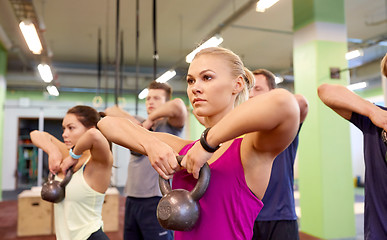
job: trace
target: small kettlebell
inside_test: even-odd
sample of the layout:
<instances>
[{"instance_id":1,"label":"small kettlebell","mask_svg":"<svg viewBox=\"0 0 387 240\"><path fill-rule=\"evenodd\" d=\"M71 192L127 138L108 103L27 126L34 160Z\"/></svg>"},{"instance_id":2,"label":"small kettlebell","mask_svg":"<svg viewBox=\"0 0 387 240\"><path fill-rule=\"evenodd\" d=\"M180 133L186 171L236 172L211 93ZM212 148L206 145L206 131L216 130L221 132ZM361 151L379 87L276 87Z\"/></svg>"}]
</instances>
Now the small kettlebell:
<instances>
[{"instance_id":1,"label":"small kettlebell","mask_svg":"<svg viewBox=\"0 0 387 240\"><path fill-rule=\"evenodd\" d=\"M181 231L188 231L192 229L199 218L200 212L200 206L198 202L206 191L210 181L211 173L208 163L205 163L199 173L199 178L196 185L191 192L184 189L176 189L172 190L169 181L164 179L159 175L159 184L161 192L163 196L159 202L157 208L157 217L160 225L166 229ZM178 156L177 158L179 165L184 156Z\"/></svg>"},{"instance_id":2,"label":"small kettlebell","mask_svg":"<svg viewBox=\"0 0 387 240\"><path fill-rule=\"evenodd\" d=\"M73 170L71 166L67 171L66 174L65 178L60 182L61 181L54 180L54 175L50 172L48 177L48 181L42 185L41 196L43 200L48 201L54 203L58 203L62 201L65 197L65 188L71 179L73 174Z\"/></svg>"}]
</instances>

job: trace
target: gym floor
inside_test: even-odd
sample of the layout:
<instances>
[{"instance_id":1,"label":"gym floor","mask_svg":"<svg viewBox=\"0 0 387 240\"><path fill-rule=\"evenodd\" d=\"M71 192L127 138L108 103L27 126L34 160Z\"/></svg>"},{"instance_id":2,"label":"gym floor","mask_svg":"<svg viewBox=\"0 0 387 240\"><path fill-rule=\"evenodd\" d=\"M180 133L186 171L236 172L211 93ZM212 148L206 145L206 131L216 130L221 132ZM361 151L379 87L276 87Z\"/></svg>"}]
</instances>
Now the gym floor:
<instances>
[{"instance_id":1,"label":"gym floor","mask_svg":"<svg viewBox=\"0 0 387 240\"><path fill-rule=\"evenodd\" d=\"M56 240L54 235L41 236L27 237L17 237L16 231L17 227L17 195L25 189L20 189L15 191L3 191L3 201L0 202L0 239L5 240ZM354 208L356 216L356 237L347 239L334 239L337 240L364 240L363 233L363 228L364 220L363 222L364 198L364 188L355 188L355 201ZM106 233L111 240L117 240L122 239L123 233L123 224L125 203L125 199L122 195L120 198L119 221L119 231L115 232L108 232ZM298 191L295 191L296 209L297 215L301 218L301 214L299 208L299 196ZM300 240L319 240L319 239L300 232ZM122 188L118 188L120 191L122 194Z\"/></svg>"}]
</instances>

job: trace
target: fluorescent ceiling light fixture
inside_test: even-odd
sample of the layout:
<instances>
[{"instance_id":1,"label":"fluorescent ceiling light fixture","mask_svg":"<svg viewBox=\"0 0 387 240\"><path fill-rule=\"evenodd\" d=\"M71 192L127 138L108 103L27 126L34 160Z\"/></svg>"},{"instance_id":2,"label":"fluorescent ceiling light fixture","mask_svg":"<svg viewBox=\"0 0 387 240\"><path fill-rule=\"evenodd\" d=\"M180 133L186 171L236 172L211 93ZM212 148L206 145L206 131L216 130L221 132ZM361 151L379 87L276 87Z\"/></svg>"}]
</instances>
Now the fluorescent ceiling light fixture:
<instances>
[{"instance_id":1,"label":"fluorescent ceiling light fixture","mask_svg":"<svg viewBox=\"0 0 387 240\"><path fill-rule=\"evenodd\" d=\"M347 38L347 41L352 43L356 43L360 44L364 42L363 41L362 39L351 38Z\"/></svg>"},{"instance_id":2,"label":"fluorescent ceiling light fixture","mask_svg":"<svg viewBox=\"0 0 387 240\"><path fill-rule=\"evenodd\" d=\"M42 52L43 48L41 43L36 29L34 24L31 21L25 20L21 22L20 21L19 28L20 28L26 42L31 52L35 54L39 54Z\"/></svg>"},{"instance_id":3,"label":"fluorescent ceiling light fixture","mask_svg":"<svg viewBox=\"0 0 387 240\"><path fill-rule=\"evenodd\" d=\"M378 44L382 46L387 46L387 40L385 41L380 41Z\"/></svg>"},{"instance_id":4,"label":"fluorescent ceiling light fixture","mask_svg":"<svg viewBox=\"0 0 387 240\"><path fill-rule=\"evenodd\" d=\"M59 92L55 86L51 85L52 86L47 86L46 88L49 94L53 96L59 96Z\"/></svg>"},{"instance_id":5,"label":"fluorescent ceiling light fixture","mask_svg":"<svg viewBox=\"0 0 387 240\"><path fill-rule=\"evenodd\" d=\"M168 71L163 74L158 78L154 81L161 83L164 83L168 81L173 78L176 74L176 71L174 70L170 70Z\"/></svg>"},{"instance_id":6,"label":"fluorescent ceiling light fixture","mask_svg":"<svg viewBox=\"0 0 387 240\"><path fill-rule=\"evenodd\" d=\"M203 49L211 47L215 47L219 45L223 42L223 38L218 35L216 35L205 42L198 47L189 54L186 57L186 61L187 63L191 63L196 54Z\"/></svg>"},{"instance_id":7,"label":"fluorescent ceiling light fixture","mask_svg":"<svg viewBox=\"0 0 387 240\"><path fill-rule=\"evenodd\" d=\"M259 12L265 12L265 10L269 8L279 1L280 0L259 0L256 5L256 11Z\"/></svg>"},{"instance_id":8,"label":"fluorescent ceiling light fixture","mask_svg":"<svg viewBox=\"0 0 387 240\"><path fill-rule=\"evenodd\" d=\"M363 51L361 50L352 50L354 51L347 52L345 55L346 60L350 60L358 57L363 56Z\"/></svg>"},{"instance_id":9,"label":"fluorescent ceiling light fixture","mask_svg":"<svg viewBox=\"0 0 387 240\"><path fill-rule=\"evenodd\" d=\"M283 77L277 77L276 75L275 79L275 83L278 84L284 81Z\"/></svg>"},{"instance_id":10,"label":"fluorescent ceiling light fixture","mask_svg":"<svg viewBox=\"0 0 387 240\"><path fill-rule=\"evenodd\" d=\"M138 97L139 99L143 99L146 98L149 92L148 88L143 89L139 94Z\"/></svg>"},{"instance_id":11,"label":"fluorescent ceiling light fixture","mask_svg":"<svg viewBox=\"0 0 387 240\"><path fill-rule=\"evenodd\" d=\"M53 77L50 66L46 64L39 64L38 67L37 67L41 77L43 80L43 81L48 83L52 81L53 79Z\"/></svg>"},{"instance_id":12,"label":"fluorescent ceiling light fixture","mask_svg":"<svg viewBox=\"0 0 387 240\"><path fill-rule=\"evenodd\" d=\"M352 91L362 89L367 87L367 82L360 82L358 83L352 84L346 87L348 88L348 89Z\"/></svg>"}]
</instances>

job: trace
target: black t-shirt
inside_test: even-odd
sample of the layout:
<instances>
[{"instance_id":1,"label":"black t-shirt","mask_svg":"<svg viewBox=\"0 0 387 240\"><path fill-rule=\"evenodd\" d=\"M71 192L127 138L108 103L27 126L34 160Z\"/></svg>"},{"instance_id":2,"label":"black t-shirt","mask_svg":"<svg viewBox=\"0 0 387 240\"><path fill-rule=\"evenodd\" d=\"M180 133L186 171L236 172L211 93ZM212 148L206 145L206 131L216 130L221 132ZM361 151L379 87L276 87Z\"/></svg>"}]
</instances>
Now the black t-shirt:
<instances>
[{"instance_id":1,"label":"black t-shirt","mask_svg":"<svg viewBox=\"0 0 387 240\"><path fill-rule=\"evenodd\" d=\"M368 117L353 112L350 121L363 132L364 142L365 177L365 200L364 223L364 236L365 240L376 240L387 239L387 164L385 160L387 148L381 137L382 129L374 125ZM386 111L387 108L378 106Z\"/></svg>"}]
</instances>

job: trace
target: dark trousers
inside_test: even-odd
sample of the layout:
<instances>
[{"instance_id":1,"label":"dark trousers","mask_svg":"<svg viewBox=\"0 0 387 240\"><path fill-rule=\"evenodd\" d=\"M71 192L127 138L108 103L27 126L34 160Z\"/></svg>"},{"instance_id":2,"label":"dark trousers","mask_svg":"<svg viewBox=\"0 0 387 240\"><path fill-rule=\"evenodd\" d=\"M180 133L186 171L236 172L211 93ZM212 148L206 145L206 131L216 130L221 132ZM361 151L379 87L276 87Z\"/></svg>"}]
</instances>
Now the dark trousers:
<instances>
[{"instance_id":1,"label":"dark trousers","mask_svg":"<svg viewBox=\"0 0 387 240\"><path fill-rule=\"evenodd\" d=\"M254 226L254 231L253 240L299 240L299 237L297 220L280 220L276 221L255 221Z\"/></svg>"},{"instance_id":2,"label":"dark trousers","mask_svg":"<svg viewBox=\"0 0 387 240\"><path fill-rule=\"evenodd\" d=\"M124 240L173 240L173 232L165 229L161 227L157 219L156 211L157 209L157 205L161 197L139 198L127 197L126 200L125 212L124 233Z\"/></svg>"},{"instance_id":3,"label":"dark trousers","mask_svg":"<svg viewBox=\"0 0 387 240\"><path fill-rule=\"evenodd\" d=\"M87 239L90 240L109 240L109 239L106 234L101 230L103 229L99 229L99 230L91 234L89 238Z\"/></svg>"}]
</instances>

